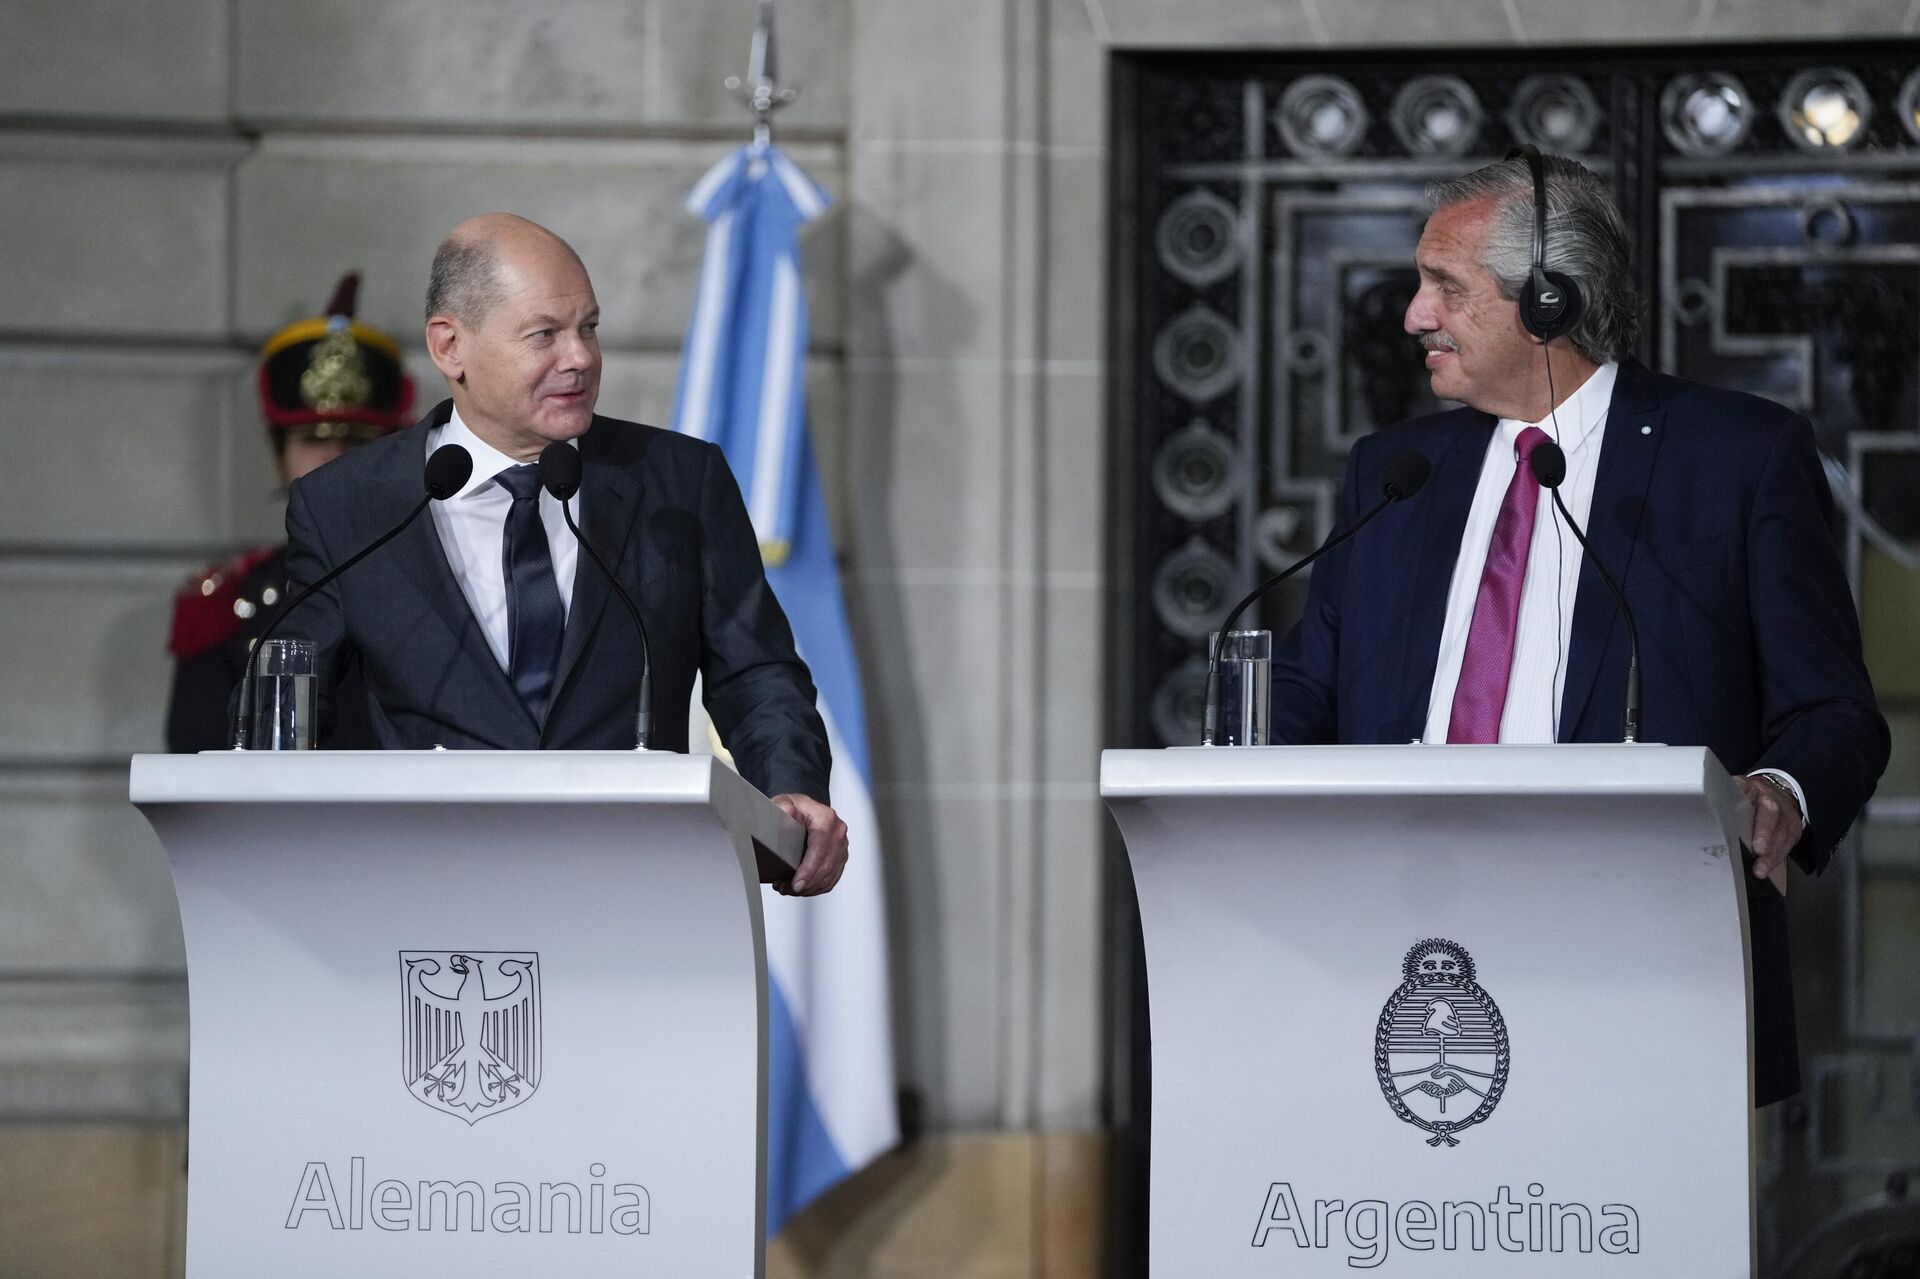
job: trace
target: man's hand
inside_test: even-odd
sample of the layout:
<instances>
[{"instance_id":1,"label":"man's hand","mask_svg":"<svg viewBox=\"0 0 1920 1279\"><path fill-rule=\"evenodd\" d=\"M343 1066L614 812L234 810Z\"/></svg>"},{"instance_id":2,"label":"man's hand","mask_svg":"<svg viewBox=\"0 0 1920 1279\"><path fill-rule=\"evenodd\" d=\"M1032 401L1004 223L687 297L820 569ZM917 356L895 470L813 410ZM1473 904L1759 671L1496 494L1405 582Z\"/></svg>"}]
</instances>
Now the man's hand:
<instances>
[{"instance_id":1,"label":"man's hand","mask_svg":"<svg viewBox=\"0 0 1920 1279\"><path fill-rule=\"evenodd\" d=\"M771 801L805 827L807 836L803 860L791 879L774 885L776 891L789 896L811 896L825 893L833 888L843 873L848 854L847 827L831 807L804 795L790 793L773 796Z\"/></svg>"},{"instance_id":2,"label":"man's hand","mask_svg":"<svg viewBox=\"0 0 1920 1279\"><path fill-rule=\"evenodd\" d=\"M1788 855L1802 837L1804 826L1796 800L1790 791L1765 776L1740 776L1733 779L1741 788L1754 813L1754 824L1750 845L1755 857L1753 873L1756 878L1771 879L1781 870Z\"/></svg>"}]
</instances>

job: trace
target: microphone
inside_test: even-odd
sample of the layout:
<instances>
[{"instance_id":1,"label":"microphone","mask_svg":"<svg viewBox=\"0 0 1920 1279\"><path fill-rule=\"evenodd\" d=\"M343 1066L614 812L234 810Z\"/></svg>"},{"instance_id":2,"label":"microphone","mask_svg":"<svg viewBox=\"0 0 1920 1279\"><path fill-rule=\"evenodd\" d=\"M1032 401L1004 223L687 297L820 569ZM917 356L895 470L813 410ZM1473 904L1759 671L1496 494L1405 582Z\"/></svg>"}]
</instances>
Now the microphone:
<instances>
[{"instance_id":1,"label":"microphone","mask_svg":"<svg viewBox=\"0 0 1920 1279\"><path fill-rule=\"evenodd\" d=\"M427 460L424 470L425 496L399 524L301 590L271 622L248 656L248 678L244 680L238 715L233 726L233 749L246 750L254 709L254 681L251 677L255 657L283 622L313 594L398 535L413 523L432 501L442 501L459 492L471 476L473 464L470 454L460 445L448 444L438 447Z\"/></svg>"},{"instance_id":2,"label":"microphone","mask_svg":"<svg viewBox=\"0 0 1920 1279\"><path fill-rule=\"evenodd\" d=\"M1218 686L1221 652L1234 623L1245 610L1267 592L1351 538L1388 506L1414 496L1426 483L1432 471L1431 460L1416 450L1408 449L1395 454L1387 463L1383 477L1381 501L1341 533L1301 559L1256 586L1234 606L1220 626L1208 663L1202 745L1213 746L1218 714Z\"/></svg>"},{"instance_id":3,"label":"microphone","mask_svg":"<svg viewBox=\"0 0 1920 1279\"><path fill-rule=\"evenodd\" d=\"M642 655L638 700L636 750L648 750L651 726L651 657L647 632L640 610L617 576L576 524L568 502L579 490L582 476L582 463L577 449L566 442L553 442L543 450L539 459L541 481L546 490L560 502L566 525L581 546L605 576L632 616L641 641Z\"/></svg>"},{"instance_id":4,"label":"microphone","mask_svg":"<svg viewBox=\"0 0 1920 1279\"><path fill-rule=\"evenodd\" d=\"M1585 534L1566 507L1559 490L1566 476L1566 459L1563 450L1550 440L1536 446L1529 459L1530 468L1538 482L1552 493L1554 503L1562 520L1574 535L1614 599L1628 626L1630 645L1630 660L1628 669L1623 741L1632 744L1638 739L1642 694L1637 628L1633 614L1620 587L1594 551Z\"/></svg>"}]
</instances>

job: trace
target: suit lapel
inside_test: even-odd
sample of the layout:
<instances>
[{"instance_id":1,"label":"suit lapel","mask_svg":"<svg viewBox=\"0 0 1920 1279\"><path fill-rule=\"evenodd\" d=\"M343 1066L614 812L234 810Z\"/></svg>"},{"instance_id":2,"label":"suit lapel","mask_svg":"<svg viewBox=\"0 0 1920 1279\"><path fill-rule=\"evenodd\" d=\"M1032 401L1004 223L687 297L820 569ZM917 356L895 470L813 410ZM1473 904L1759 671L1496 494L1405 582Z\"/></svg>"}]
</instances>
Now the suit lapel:
<instances>
[{"instance_id":1,"label":"suit lapel","mask_svg":"<svg viewBox=\"0 0 1920 1279\"><path fill-rule=\"evenodd\" d=\"M418 595L445 625L454 645L449 660L477 668L477 677L506 712L530 733L538 728L497 661L466 598L455 579L431 509L396 538L391 550ZM378 484L373 505L376 526L389 527L400 520L423 497L417 472L395 467ZM446 401L420 424L429 430L446 423L451 412L451 401Z\"/></svg>"},{"instance_id":2,"label":"suit lapel","mask_svg":"<svg viewBox=\"0 0 1920 1279\"><path fill-rule=\"evenodd\" d=\"M1594 556L1607 566L1618 582L1625 583L1642 527L1647 492L1664 432L1656 382L1643 365L1629 359L1620 365L1607 420L1586 529ZM1627 644L1625 620L1590 559L1583 563L1576 595L1558 740L1574 740L1608 653ZM1611 740L1617 724L1602 740Z\"/></svg>"},{"instance_id":3,"label":"suit lapel","mask_svg":"<svg viewBox=\"0 0 1920 1279\"><path fill-rule=\"evenodd\" d=\"M1420 545L1411 592L1411 608L1401 686L1406 738L1418 737L1424 731L1453 570L1496 420L1490 414L1472 413L1439 460L1429 484L1431 492L1414 500L1424 503L1423 516L1415 531Z\"/></svg>"},{"instance_id":4,"label":"suit lapel","mask_svg":"<svg viewBox=\"0 0 1920 1279\"><path fill-rule=\"evenodd\" d=\"M627 543L640 507L641 484L633 474L604 457L590 444L592 433L582 439L582 465L580 530L587 541L607 559L609 567L622 574L629 587L639 576L638 568L625 563L638 550ZM570 681L612 593L607 578L583 547L576 560L573 591L555 681L556 695L548 710L547 725L553 724L560 703L571 693Z\"/></svg>"}]
</instances>

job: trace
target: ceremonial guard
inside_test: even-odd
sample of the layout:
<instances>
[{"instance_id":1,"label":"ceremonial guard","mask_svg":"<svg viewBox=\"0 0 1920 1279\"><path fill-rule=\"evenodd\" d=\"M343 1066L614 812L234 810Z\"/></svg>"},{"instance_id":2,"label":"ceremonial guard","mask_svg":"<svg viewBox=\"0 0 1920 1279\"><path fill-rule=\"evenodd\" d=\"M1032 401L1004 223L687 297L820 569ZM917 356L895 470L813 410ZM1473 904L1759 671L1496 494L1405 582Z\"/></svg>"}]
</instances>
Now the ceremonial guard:
<instances>
[{"instance_id":1,"label":"ceremonial guard","mask_svg":"<svg viewBox=\"0 0 1920 1279\"><path fill-rule=\"evenodd\" d=\"M256 389L282 488L354 446L412 423L413 384L402 366L400 348L390 336L353 318L360 276L351 272L341 280L325 313L287 326L269 338L259 357ZM286 601L285 544L277 542L250 549L189 579L175 599L168 645L175 667L166 727L168 750L184 753L230 746L229 694L242 677L252 645ZM357 679L349 672L339 694L336 726L326 745L340 749L372 749L374 743Z\"/></svg>"}]
</instances>

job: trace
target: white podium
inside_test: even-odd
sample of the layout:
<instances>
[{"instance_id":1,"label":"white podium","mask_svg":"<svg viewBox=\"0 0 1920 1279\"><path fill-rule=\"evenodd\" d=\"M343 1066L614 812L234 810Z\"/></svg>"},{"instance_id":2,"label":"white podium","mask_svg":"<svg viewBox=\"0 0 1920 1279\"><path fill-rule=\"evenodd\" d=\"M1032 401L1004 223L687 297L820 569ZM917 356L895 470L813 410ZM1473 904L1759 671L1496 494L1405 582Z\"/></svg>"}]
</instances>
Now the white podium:
<instances>
[{"instance_id":1,"label":"white podium","mask_svg":"<svg viewBox=\"0 0 1920 1279\"><path fill-rule=\"evenodd\" d=\"M1750 1011L1741 838L1751 823L1738 789L1706 750L1649 746L1414 747L1218 748L1106 752L1101 787L1126 841L1143 922L1152 1040L1150 1259L1155 1278L1296 1275L1548 1276L1573 1275L1748 1276L1754 1263Z\"/></svg>"},{"instance_id":2,"label":"white podium","mask_svg":"<svg viewBox=\"0 0 1920 1279\"><path fill-rule=\"evenodd\" d=\"M188 960L191 1048L187 1265L193 1279L227 1276L761 1276L764 1265L766 986L758 881L798 861L804 832L748 784L709 757L627 753L308 752L136 756L130 794L166 844L182 915Z\"/></svg>"}]
</instances>

